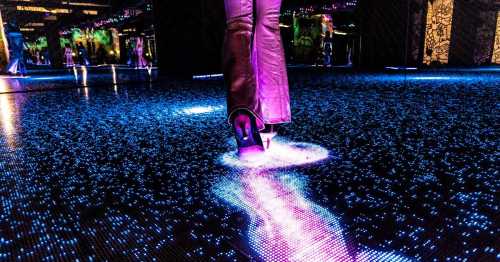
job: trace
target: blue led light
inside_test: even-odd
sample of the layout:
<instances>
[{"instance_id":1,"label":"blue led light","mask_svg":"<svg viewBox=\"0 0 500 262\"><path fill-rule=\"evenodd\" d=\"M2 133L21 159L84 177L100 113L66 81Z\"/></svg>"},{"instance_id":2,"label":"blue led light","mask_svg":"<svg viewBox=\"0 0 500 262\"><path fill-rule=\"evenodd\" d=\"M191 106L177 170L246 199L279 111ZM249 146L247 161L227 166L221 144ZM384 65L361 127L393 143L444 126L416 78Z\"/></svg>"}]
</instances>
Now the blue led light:
<instances>
[{"instance_id":1,"label":"blue led light","mask_svg":"<svg viewBox=\"0 0 500 262\"><path fill-rule=\"evenodd\" d=\"M226 141L233 134L226 120L224 85L222 81L174 81L149 84L146 70L116 70L118 80L144 78L148 84L124 84L114 89L110 68L103 68L104 75L97 74L89 67L87 89L81 86L81 74L76 85L71 69L66 74L69 78L37 80L0 78L0 92L25 91L65 88L61 91L0 94L0 261L59 261L170 260L235 261L258 260L265 249L262 239L267 239L255 212L246 211L263 196L285 191L261 206L282 211L294 208L305 213L303 217L280 212L273 214L297 225L302 221L311 226L304 236L343 236L335 242L323 237L326 243L336 243L339 251L345 246L351 259L382 259L396 261L408 258L420 261L494 261L500 252L495 245L498 234L494 216L500 209L495 193L498 172L496 163L497 141L494 125L498 111L498 92L500 80L494 71L430 71L355 74L332 71L303 73L299 70L290 76L294 123L281 126L279 133L288 139L276 140L276 144L288 149L273 155L274 162L256 166L239 161L234 154L235 144ZM237 202L246 191L240 176L249 167L255 170L269 169L271 180L256 180L261 187L247 187L248 200ZM213 190L220 181L224 185L226 196ZM442 77L450 79L429 79L425 77ZM51 76L33 74L41 79ZM410 77L424 77L421 81Z\"/></svg>"}]
</instances>

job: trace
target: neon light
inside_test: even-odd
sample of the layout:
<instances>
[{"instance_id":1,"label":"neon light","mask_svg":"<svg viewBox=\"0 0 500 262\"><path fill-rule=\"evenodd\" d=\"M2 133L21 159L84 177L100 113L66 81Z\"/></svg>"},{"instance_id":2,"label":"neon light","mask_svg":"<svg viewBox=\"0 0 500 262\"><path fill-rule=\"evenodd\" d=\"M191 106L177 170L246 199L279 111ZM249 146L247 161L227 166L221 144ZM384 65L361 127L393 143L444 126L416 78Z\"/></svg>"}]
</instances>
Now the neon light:
<instances>
[{"instance_id":1,"label":"neon light","mask_svg":"<svg viewBox=\"0 0 500 262\"><path fill-rule=\"evenodd\" d=\"M77 82L78 84L78 72L75 65L74 67L73 65L73 72L76 84Z\"/></svg>"},{"instance_id":2,"label":"neon light","mask_svg":"<svg viewBox=\"0 0 500 262\"><path fill-rule=\"evenodd\" d=\"M65 80L72 79L71 76L67 75L68 76L60 76L42 77L20 77L23 78L29 78L34 81L38 81L55 80Z\"/></svg>"},{"instance_id":3,"label":"neon light","mask_svg":"<svg viewBox=\"0 0 500 262\"><path fill-rule=\"evenodd\" d=\"M416 80L449 80L453 79L452 77L436 76L420 76L416 77L409 77L409 79Z\"/></svg>"},{"instance_id":4,"label":"neon light","mask_svg":"<svg viewBox=\"0 0 500 262\"><path fill-rule=\"evenodd\" d=\"M0 79L23 79L30 78L30 76L0 76Z\"/></svg>"},{"instance_id":5,"label":"neon light","mask_svg":"<svg viewBox=\"0 0 500 262\"><path fill-rule=\"evenodd\" d=\"M385 69L390 70L418 70L418 68L414 67L403 67L387 66L389 67L385 67Z\"/></svg>"},{"instance_id":6,"label":"neon light","mask_svg":"<svg viewBox=\"0 0 500 262\"><path fill-rule=\"evenodd\" d=\"M117 83L117 78L115 65L112 65L111 67L112 71L112 75L113 83L115 86Z\"/></svg>"},{"instance_id":7,"label":"neon light","mask_svg":"<svg viewBox=\"0 0 500 262\"><path fill-rule=\"evenodd\" d=\"M93 7L110 7L110 5L97 4L93 3L77 2L63 2L63 4L66 4L74 6L78 6Z\"/></svg>"},{"instance_id":8,"label":"neon light","mask_svg":"<svg viewBox=\"0 0 500 262\"><path fill-rule=\"evenodd\" d=\"M9 55L8 42L5 34L2 16L1 9L0 11L0 59L4 61L1 62L4 63L3 66L9 64Z\"/></svg>"},{"instance_id":9,"label":"neon light","mask_svg":"<svg viewBox=\"0 0 500 262\"><path fill-rule=\"evenodd\" d=\"M73 12L73 10L72 9L62 8L49 9L44 7L38 6L16 6L16 10L18 11L37 12L47 13L58 14L69 14Z\"/></svg>"},{"instance_id":10,"label":"neon light","mask_svg":"<svg viewBox=\"0 0 500 262\"><path fill-rule=\"evenodd\" d=\"M223 106L196 106L194 107L190 107L180 110L180 112L184 114L189 115L205 114L213 112L222 110L223 108Z\"/></svg>"},{"instance_id":11,"label":"neon light","mask_svg":"<svg viewBox=\"0 0 500 262\"><path fill-rule=\"evenodd\" d=\"M334 34L339 35L347 35L347 33L342 31L336 30L334 30Z\"/></svg>"},{"instance_id":12,"label":"neon light","mask_svg":"<svg viewBox=\"0 0 500 262\"><path fill-rule=\"evenodd\" d=\"M96 10L82 10L82 13L86 15L98 15L98 11Z\"/></svg>"},{"instance_id":13,"label":"neon light","mask_svg":"<svg viewBox=\"0 0 500 262\"><path fill-rule=\"evenodd\" d=\"M193 79L203 80L204 79L212 79L219 78L223 77L223 74L210 74L206 75L197 75L193 76Z\"/></svg>"},{"instance_id":14,"label":"neon light","mask_svg":"<svg viewBox=\"0 0 500 262\"><path fill-rule=\"evenodd\" d=\"M82 71L82 83L85 88L87 85L87 68L84 66L81 67Z\"/></svg>"},{"instance_id":15,"label":"neon light","mask_svg":"<svg viewBox=\"0 0 500 262\"><path fill-rule=\"evenodd\" d=\"M259 171L255 172L250 171L236 179L225 178L214 187L214 192L218 197L232 206L247 213L251 219L248 229L248 237L251 248L265 261L340 261L344 262L355 261L373 261L378 259L382 261L412 261L394 253L390 253L374 251L362 251L358 256L349 254L348 247L353 243L347 243L338 218L326 209L314 203L306 198L305 190L307 182L304 177L293 174L273 174Z\"/></svg>"},{"instance_id":16,"label":"neon light","mask_svg":"<svg viewBox=\"0 0 500 262\"><path fill-rule=\"evenodd\" d=\"M25 26L30 27L42 27L46 25L43 23L30 22L30 23L25 24Z\"/></svg>"}]
</instances>

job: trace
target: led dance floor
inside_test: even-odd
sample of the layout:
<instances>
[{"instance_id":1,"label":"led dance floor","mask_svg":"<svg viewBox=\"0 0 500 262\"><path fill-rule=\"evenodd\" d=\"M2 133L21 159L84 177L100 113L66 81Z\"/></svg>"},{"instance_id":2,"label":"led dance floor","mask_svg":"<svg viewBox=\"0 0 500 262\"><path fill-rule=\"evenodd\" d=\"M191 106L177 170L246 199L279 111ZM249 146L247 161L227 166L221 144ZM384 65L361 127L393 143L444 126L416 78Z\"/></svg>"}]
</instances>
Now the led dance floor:
<instances>
[{"instance_id":1,"label":"led dance floor","mask_svg":"<svg viewBox=\"0 0 500 262\"><path fill-rule=\"evenodd\" d=\"M498 129L500 77L496 71L391 72L384 74L333 73L299 68L291 73L293 123L285 126L264 159L251 163L239 161L235 156L235 146L225 119L225 91L220 78L136 84L113 84L111 75L89 75L87 86L72 78L72 72L59 76L32 76L22 79L0 78L1 92L14 92L0 95L0 261L182 261L465 261L495 261L500 259L498 243ZM118 72L119 78L136 72Z\"/></svg>"}]
</instances>

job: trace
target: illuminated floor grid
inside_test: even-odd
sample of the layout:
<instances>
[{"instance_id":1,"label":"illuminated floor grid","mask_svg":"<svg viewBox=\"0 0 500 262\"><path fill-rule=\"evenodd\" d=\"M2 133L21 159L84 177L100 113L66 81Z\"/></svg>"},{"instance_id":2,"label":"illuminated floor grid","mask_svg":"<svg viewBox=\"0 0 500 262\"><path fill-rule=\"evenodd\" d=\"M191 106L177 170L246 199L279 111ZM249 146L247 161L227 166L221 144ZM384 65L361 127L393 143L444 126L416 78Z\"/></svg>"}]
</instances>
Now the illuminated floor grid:
<instances>
[{"instance_id":1,"label":"illuminated floor grid","mask_svg":"<svg viewBox=\"0 0 500 262\"><path fill-rule=\"evenodd\" d=\"M0 261L200 261L466 261L494 261L500 258L498 219L499 201L495 194L498 190L498 130L500 73L491 71L370 74L329 73L298 69L291 74L293 123L281 128L279 137L264 158L253 162L241 162L235 157L233 140L225 119L225 93L221 80L169 81L151 84L107 86L40 92L0 94ZM1 90L39 90L74 86L70 74L56 80L45 79L42 84L36 77L22 79L0 78Z\"/></svg>"}]
</instances>

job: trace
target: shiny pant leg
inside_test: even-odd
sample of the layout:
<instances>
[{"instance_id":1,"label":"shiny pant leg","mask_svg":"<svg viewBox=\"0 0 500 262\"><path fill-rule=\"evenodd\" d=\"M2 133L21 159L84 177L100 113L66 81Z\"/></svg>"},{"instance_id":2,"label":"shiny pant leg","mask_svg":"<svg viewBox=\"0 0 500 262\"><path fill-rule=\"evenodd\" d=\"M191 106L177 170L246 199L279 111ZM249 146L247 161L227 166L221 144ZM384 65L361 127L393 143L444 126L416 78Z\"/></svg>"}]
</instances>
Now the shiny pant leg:
<instances>
[{"instance_id":1,"label":"shiny pant leg","mask_svg":"<svg viewBox=\"0 0 500 262\"><path fill-rule=\"evenodd\" d=\"M279 22L281 4L282 0L256 0L256 16L254 43L254 67L257 73L258 94L262 112L262 117L266 124L286 123L291 121L289 90L285 57L280 33Z\"/></svg>"},{"instance_id":2,"label":"shiny pant leg","mask_svg":"<svg viewBox=\"0 0 500 262\"><path fill-rule=\"evenodd\" d=\"M256 0L256 10L257 18L253 20L254 0L225 0L227 24L224 53L224 73L228 90L228 106L229 120L236 110L244 109L255 115L257 119L257 124L260 129L266 124L271 124L289 122L291 118L289 102L288 85L284 55L279 28L279 17L281 0Z\"/></svg>"}]
</instances>

